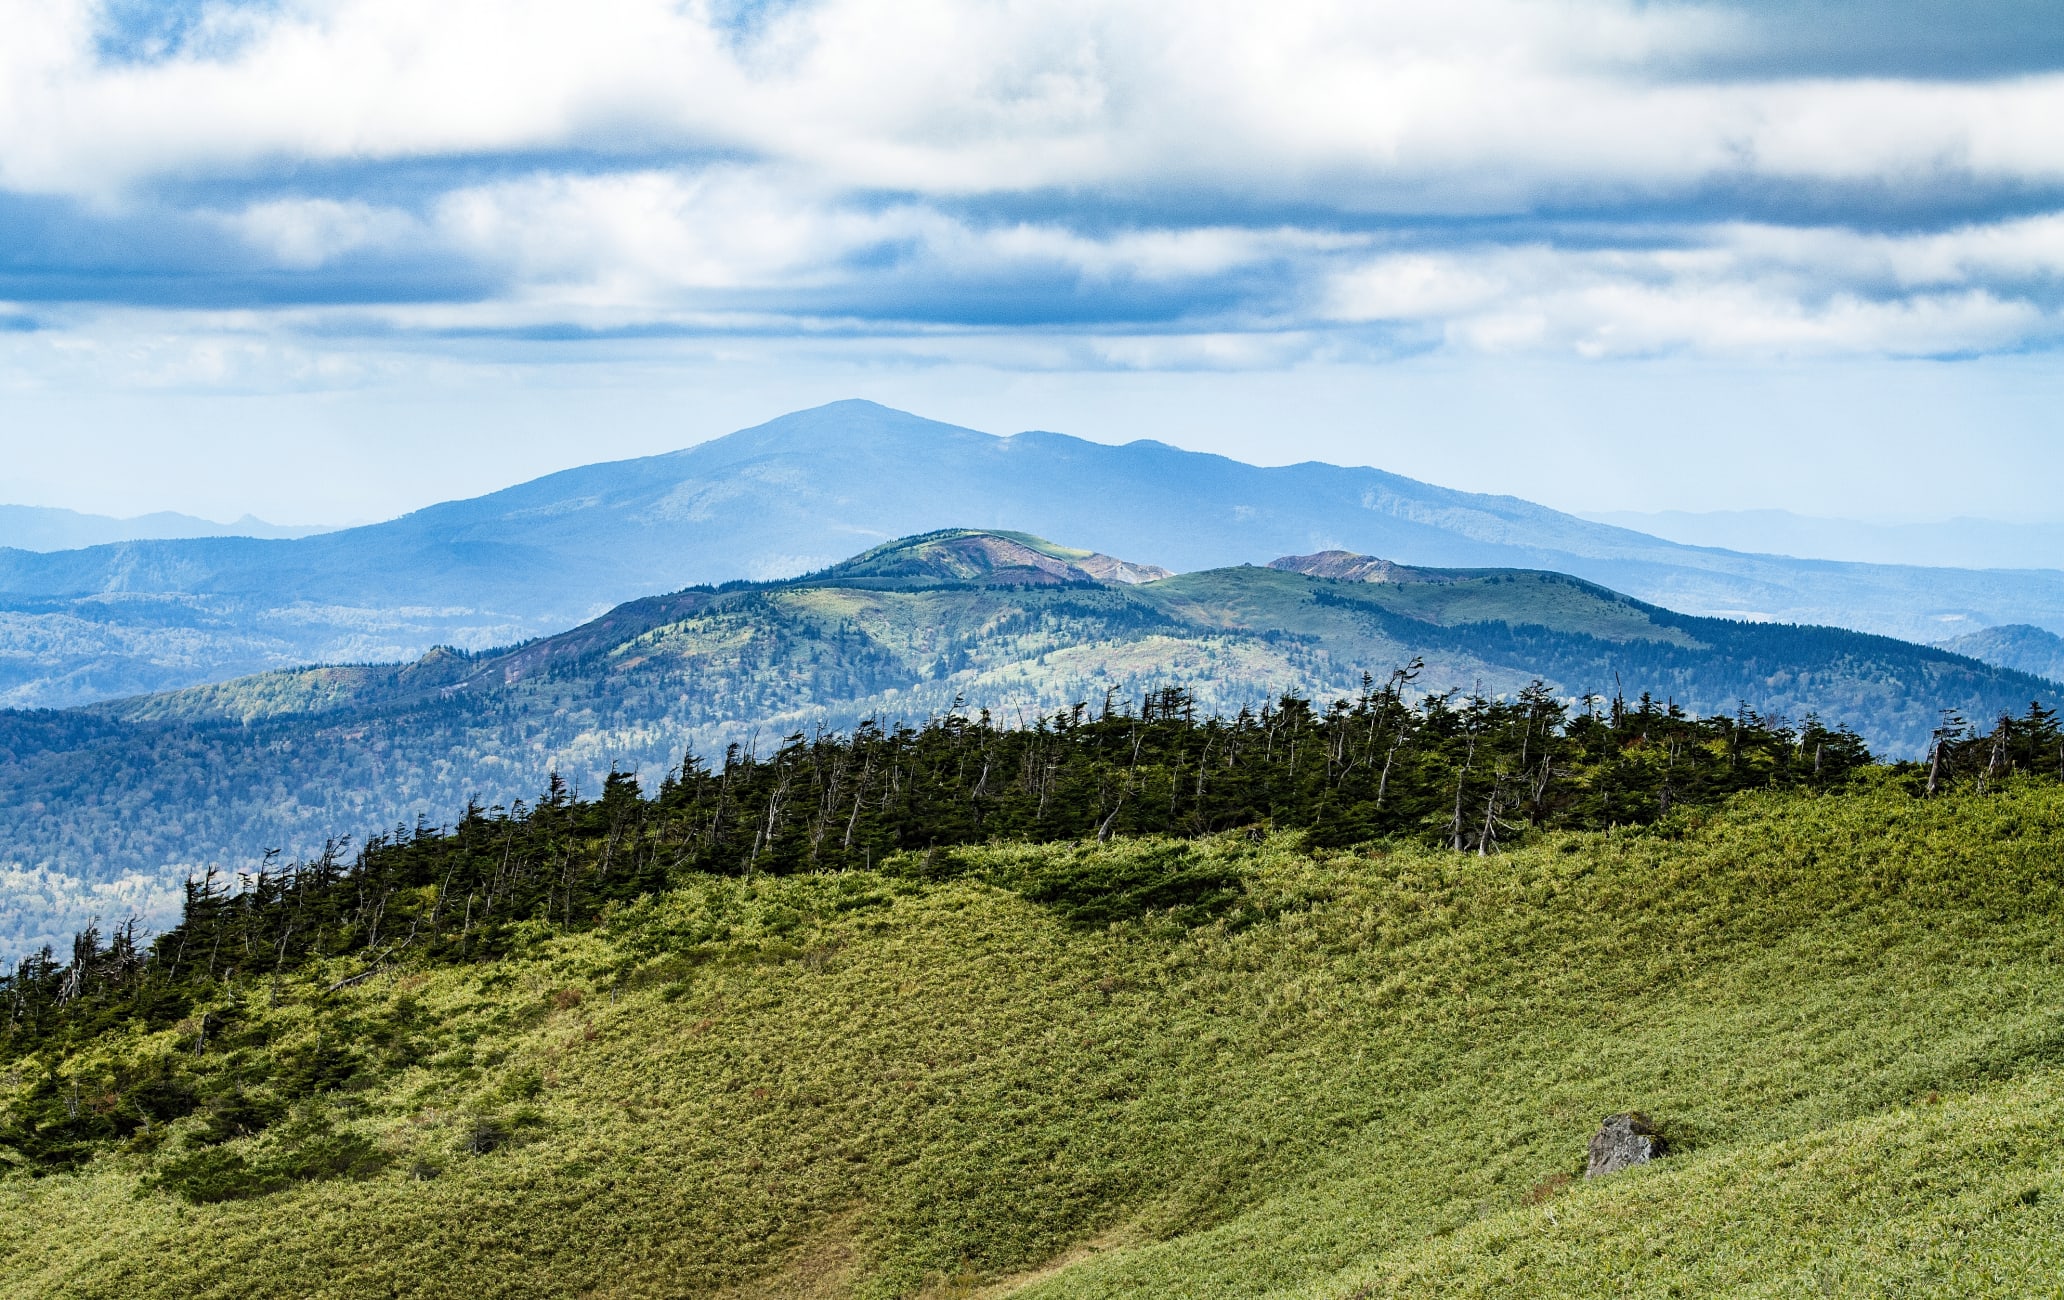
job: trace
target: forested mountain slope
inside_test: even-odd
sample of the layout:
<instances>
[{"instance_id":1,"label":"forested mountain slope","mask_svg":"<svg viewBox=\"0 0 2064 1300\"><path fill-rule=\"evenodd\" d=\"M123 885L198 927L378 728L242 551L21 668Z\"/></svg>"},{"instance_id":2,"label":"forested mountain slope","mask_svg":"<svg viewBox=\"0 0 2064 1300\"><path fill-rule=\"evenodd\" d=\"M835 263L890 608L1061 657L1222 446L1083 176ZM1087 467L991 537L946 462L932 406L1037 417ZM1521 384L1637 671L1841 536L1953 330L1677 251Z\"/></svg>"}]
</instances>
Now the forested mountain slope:
<instances>
[{"instance_id":1,"label":"forested mountain slope","mask_svg":"<svg viewBox=\"0 0 2064 1300\"><path fill-rule=\"evenodd\" d=\"M2064 682L2064 639L2049 631L2024 624L1987 628L1943 643L1944 647L1957 653L2050 680Z\"/></svg>"},{"instance_id":2,"label":"forested mountain slope","mask_svg":"<svg viewBox=\"0 0 2064 1300\"><path fill-rule=\"evenodd\" d=\"M943 714L958 700L1009 725L1076 704L1123 710L1171 683L1187 687L1199 712L1231 714L1296 690L1324 705L1421 658L1415 693L1515 694L1540 677L1557 696L1652 696L1696 713L1754 711L1851 725L1882 751L1920 753L1946 707L1983 721L2057 695L2054 685L1934 649L1836 629L1738 623L1677 615L1563 575L1534 571L1388 570L1412 581L1347 581L1265 566L1210 570L1143 582L1139 566L1020 534L951 530L880 547L802 580L696 589L630 602L573 631L483 656L441 650L411 664L301 669L64 713L0 713L0 861L17 902L4 931L11 945L62 938L89 916L163 911L167 885L210 864L251 870L269 847L307 855L333 834L365 834L422 816L446 822L473 796L488 804L534 796L551 770L592 791L612 768L653 774L677 764L686 748L717 757L731 744L766 753L797 731ZM105 888L133 872L125 893Z\"/></svg>"},{"instance_id":3,"label":"forested mountain slope","mask_svg":"<svg viewBox=\"0 0 2064 1300\"><path fill-rule=\"evenodd\" d=\"M407 659L440 642L478 650L561 629L625 600L686 585L796 575L891 538L966 522L1027 531L1177 570L1199 570L1337 547L1416 565L1530 567L1572 573L1673 609L1858 628L1928 641L1995 623L2033 623L2064 631L2064 572L1973 571L1825 563L1682 546L1509 498L1453 491L1372 469L1310 464L1267 469L1148 441L1113 447L1040 431L1000 438L861 402L843 402L794 414L672 454L572 469L475 499L440 504L385 523L284 542L221 538L129 543L51 554L0 550L0 703L69 704L213 680L292 663Z\"/></svg>"}]
</instances>

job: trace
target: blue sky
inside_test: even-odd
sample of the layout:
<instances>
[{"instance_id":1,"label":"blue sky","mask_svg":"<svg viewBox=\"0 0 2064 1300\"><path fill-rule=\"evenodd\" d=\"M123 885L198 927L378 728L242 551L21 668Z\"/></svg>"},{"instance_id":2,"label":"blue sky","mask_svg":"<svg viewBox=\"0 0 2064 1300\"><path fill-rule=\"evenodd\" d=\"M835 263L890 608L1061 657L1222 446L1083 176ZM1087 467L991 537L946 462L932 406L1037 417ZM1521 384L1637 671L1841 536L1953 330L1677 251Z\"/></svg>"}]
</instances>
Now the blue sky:
<instances>
[{"instance_id":1,"label":"blue sky","mask_svg":"<svg viewBox=\"0 0 2064 1300\"><path fill-rule=\"evenodd\" d=\"M0 498L122 513L164 508L292 520L368 519L585 460L668 449L797 407L854 394L1002 432L1044 426L1109 440L1146 436L1266 462L1325 457L1584 509L1774 507L1876 518L2055 517L2064 273L2064 29L2053 3L1811 0L1784 5L1457 0L1453 3L1009 0L1000 3L286 0L231 4L0 0Z\"/></svg>"}]
</instances>

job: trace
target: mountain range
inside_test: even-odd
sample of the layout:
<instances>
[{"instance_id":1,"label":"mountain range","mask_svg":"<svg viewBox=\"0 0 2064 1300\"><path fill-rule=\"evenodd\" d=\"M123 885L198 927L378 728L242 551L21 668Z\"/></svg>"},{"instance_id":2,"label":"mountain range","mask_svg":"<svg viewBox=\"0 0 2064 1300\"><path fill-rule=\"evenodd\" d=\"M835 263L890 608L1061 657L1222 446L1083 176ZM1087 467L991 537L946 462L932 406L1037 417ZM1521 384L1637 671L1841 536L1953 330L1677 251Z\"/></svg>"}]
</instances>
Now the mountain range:
<instances>
[{"instance_id":1,"label":"mountain range","mask_svg":"<svg viewBox=\"0 0 2064 1300\"><path fill-rule=\"evenodd\" d=\"M892 538L965 523L1056 536L1134 562L1188 572L1338 548L1412 565L1534 568L1564 572L1684 613L1758 621L1824 624L1931 642L2006 623L2064 630L2064 571L1951 569L1802 560L1683 545L1510 498L1454 491L1373 469L1309 463L1268 469L1144 440L1116 447L1042 431L999 437L852 400L801 412L671 454L575 468L471 500L442 503L383 523L296 539L200 538L128 541L50 553L0 549L0 705L65 706L172 689L300 663L411 660L438 643L475 651L556 632L636 597L693 585L795 576Z\"/></svg>"},{"instance_id":2,"label":"mountain range","mask_svg":"<svg viewBox=\"0 0 2064 1300\"><path fill-rule=\"evenodd\" d=\"M43 552L85 548L119 542L229 536L277 539L303 537L330 530L321 526L276 525L247 514L229 524L166 510L133 517L113 517L51 507L0 504L0 547Z\"/></svg>"},{"instance_id":3,"label":"mountain range","mask_svg":"<svg viewBox=\"0 0 2064 1300\"><path fill-rule=\"evenodd\" d=\"M504 804L536 795L552 771L591 791L614 769L656 776L693 750L716 759L731 745L762 750L797 732L980 708L1012 726L1072 707L1121 708L1162 685L1189 687L1200 709L1229 714L1293 689L1325 704L1422 659L1414 692L1514 693L1538 677L1566 699L1648 693L1698 713L1756 711L1853 726L1883 752L1919 754L1944 707L1981 720L2064 695L2056 684L1938 649L1842 629L1708 619L1676 613L1568 575L1539 570L1424 568L1337 550L1181 573L1009 531L953 529L888 543L799 579L695 587L627 602L572 630L485 654L440 648L409 663L289 669L66 711L0 711L0 884L7 898L0 943L8 951L63 938L93 915L164 917L188 872L256 869L268 849L311 856L331 837L454 818L469 799Z\"/></svg>"},{"instance_id":4,"label":"mountain range","mask_svg":"<svg viewBox=\"0 0 2064 1300\"><path fill-rule=\"evenodd\" d=\"M1803 515L1780 509L1716 511L1616 511L1583 514L1583 518L1624 527L1689 545L1845 561L1973 568L2055 568L2064 563L2064 523L2022 522L1961 517L1932 522L1880 523Z\"/></svg>"}]
</instances>

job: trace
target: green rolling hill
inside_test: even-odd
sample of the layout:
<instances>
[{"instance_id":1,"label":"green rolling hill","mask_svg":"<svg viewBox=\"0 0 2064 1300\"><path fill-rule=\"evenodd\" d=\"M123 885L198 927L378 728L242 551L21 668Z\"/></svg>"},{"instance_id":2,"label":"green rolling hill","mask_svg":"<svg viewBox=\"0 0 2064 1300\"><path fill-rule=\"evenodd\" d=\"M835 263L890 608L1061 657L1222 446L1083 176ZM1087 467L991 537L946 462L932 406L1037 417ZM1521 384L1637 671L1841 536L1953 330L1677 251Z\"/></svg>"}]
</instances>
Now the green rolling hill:
<instances>
[{"instance_id":1,"label":"green rolling hill","mask_svg":"<svg viewBox=\"0 0 2064 1300\"><path fill-rule=\"evenodd\" d=\"M1945 649L2053 681L2064 681L2064 639L2042 628L2023 624L1992 627L1942 643Z\"/></svg>"},{"instance_id":2,"label":"green rolling hill","mask_svg":"<svg viewBox=\"0 0 2064 1300\"><path fill-rule=\"evenodd\" d=\"M80 712L125 723L239 721L420 708L495 695L558 700L619 701L626 716L657 708L706 748L768 728L940 711L957 695L1000 714L1185 681L1207 707L1230 711L1291 688L1317 697L1351 694L1362 676L1426 657L1426 689L1514 691L1537 676L1567 694L1647 691L1697 712L1725 711L1742 702L1764 712L1837 716L1882 748L1919 750L1943 706L1987 717L2055 686L1948 652L1839 629L1750 624L1675 614L1563 574L1534 570L1413 568L1338 552L1179 575L1009 532L949 530L891 543L797 580L696 589L627 603L572 631L487 655L436 651L414 664L303 668L97 706ZM689 688L679 700L663 699L668 684ZM640 757L648 766L673 756L664 750Z\"/></svg>"},{"instance_id":3,"label":"green rolling hill","mask_svg":"<svg viewBox=\"0 0 2064 1300\"><path fill-rule=\"evenodd\" d=\"M1644 830L1547 834L1488 858L1392 840L1329 852L1289 835L992 847L896 855L869 869L794 875L679 875L640 897L562 920L552 902L564 881L625 882L645 846L672 842L663 800L625 837L627 805L606 800L525 830L493 822L396 848L404 876L331 887L330 940L294 928L295 900L273 895L270 915L217 903L140 978L130 956L104 952L67 1004L62 971L32 981L41 1007L0 1029L0 1269L23 1294L78 1296L1261 1297L2047 1295L2064 1263L2064 988L2056 959L2064 790L2046 781L1923 801L1894 779L1835 794L1751 793ZM1600 1116L1639 1107L1667 1138L1662 1160L1592 1182L1575 1177ZM472 884L445 900L459 852L483 882L524 863L548 904L484 937ZM1165 907L1128 886L1202 878L1225 902ZM273 972L250 927L317 950Z\"/></svg>"}]
</instances>

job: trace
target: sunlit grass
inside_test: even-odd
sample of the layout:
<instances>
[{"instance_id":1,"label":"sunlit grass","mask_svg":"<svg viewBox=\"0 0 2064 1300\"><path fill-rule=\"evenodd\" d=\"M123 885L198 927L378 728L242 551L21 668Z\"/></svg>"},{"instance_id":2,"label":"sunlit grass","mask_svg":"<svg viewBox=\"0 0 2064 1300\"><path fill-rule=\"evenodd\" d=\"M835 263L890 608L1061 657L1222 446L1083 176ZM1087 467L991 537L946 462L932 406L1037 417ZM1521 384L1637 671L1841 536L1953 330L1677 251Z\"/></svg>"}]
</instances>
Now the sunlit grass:
<instances>
[{"instance_id":1,"label":"sunlit grass","mask_svg":"<svg viewBox=\"0 0 2064 1300\"><path fill-rule=\"evenodd\" d=\"M378 1144L382 1170L209 1205L138 1187L183 1148L184 1120L155 1152L109 1156L76 1175L0 1180L0 1267L21 1295L885 1295L1023 1290L1040 1296L1614 1294L2043 1294L2058 1270L2064 1195L2064 937L2057 928L2064 790L2032 789L1925 805L1891 790L1838 799L1760 797L1656 833L1554 837L1482 860L1416 848L1311 857L1290 840L985 849L832 877L704 881L620 912L595 934L536 936L499 965L403 972L320 997L353 966L240 993L266 1030L243 1045L253 1074L325 1033L378 1040L384 1062L319 1103L331 1123ZM1125 872L1169 856L1245 880L1237 901L1092 925L1026 899L1057 871ZM1658 1119L1677 1149L1665 1162L1597 1183L1565 1182L1601 1115L1636 1106ZM177 1031L109 1052L191 1051ZM482 1123L500 1136L484 1154L467 1150ZM259 1160L278 1137L228 1143Z\"/></svg>"}]
</instances>

